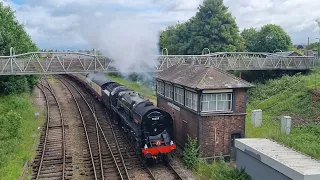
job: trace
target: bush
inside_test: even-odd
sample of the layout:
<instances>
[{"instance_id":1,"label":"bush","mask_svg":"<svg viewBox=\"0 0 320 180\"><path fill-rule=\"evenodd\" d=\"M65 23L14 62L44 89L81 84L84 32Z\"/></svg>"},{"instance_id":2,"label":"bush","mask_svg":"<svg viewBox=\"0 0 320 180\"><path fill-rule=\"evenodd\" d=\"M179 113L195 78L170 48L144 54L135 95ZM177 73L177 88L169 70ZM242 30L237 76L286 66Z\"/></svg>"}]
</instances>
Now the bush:
<instances>
[{"instance_id":1,"label":"bush","mask_svg":"<svg viewBox=\"0 0 320 180\"><path fill-rule=\"evenodd\" d=\"M27 162L30 163L35 154L34 153L36 149L36 144L38 144L40 137L40 132L37 128L43 124L45 113L33 107L32 102L31 96L26 93L18 95L0 96L0 179L19 179L23 165ZM34 112L40 112L40 116L38 120L35 120Z\"/></svg>"},{"instance_id":2,"label":"bush","mask_svg":"<svg viewBox=\"0 0 320 180\"><path fill-rule=\"evenodd\" d=\"M193 169L197 164L199 160L198 159L198 152L199 148L197 147L197 143L196 139L192 139L188 134L188 143L186 145L184 152L183 159L184 165L186 168Z\"/></svg>"},{"instance_id":3,"label":"bush","mask_svg":"<svg viewBox=\"0 0 320 180\"><path fill-rule=\"evenodd\" d=\"M249 102L256 101L261 101L267 99L271 96L277 95L280 92L285 92L289 90L295 89L299 89L305 85L305 83L304 79L300 78L298 78L302 76L299 74L294 76L290 76L286 75L279 79L275 80L269 80L265 83L258 83L255 88L250 89L249 91L248 98Z\"/></svg>"},{"instance_id":4,"label":"bush","mask_svg":"<svg viewBox=\"0 0 320 180\"><path fill-rule=\"evenodd\" d=\"M131 73L128 78L129 78L130 81L137 82L139 77L140 76L136 73Z\"/></svg>"},{"instance_id":5,"label":"bush","mask_svg":"<svg viewBox=\"0 0 320 180\"><path fill-rule=\"evenodd\" d=\"M106 74L109 76L118 77L118 78L122 78L122 77L121 73L117 72L111 72Z\"/></svg>"},{"instance_id":6,"label":"bush","mask_svg":"<svg viewBox=\"0 0 320 180\"><path fill-rule=\"evenodd\" d=\"M21 115L12 111L11 111L6 114L1 116L0 117L0 140L9 139L14 138L18 136L18 132L21 125L22 118Z\"/></svg>"},{"instance_id":7,"label":"bush","mask_svg":"<svg viewBox=\"0 0 320 180\"><path fill-rule=\"evenodd\" d=\"M231 167L226 163L222 160L219 161L221 162L212 163L214 164L209 164L203 161L200 161L197 167L197 176L201 179L224 180L250 180L252 179L250 175L247 174L244 170L245 169L238 170Z\"/></svg>"}]
</instances>

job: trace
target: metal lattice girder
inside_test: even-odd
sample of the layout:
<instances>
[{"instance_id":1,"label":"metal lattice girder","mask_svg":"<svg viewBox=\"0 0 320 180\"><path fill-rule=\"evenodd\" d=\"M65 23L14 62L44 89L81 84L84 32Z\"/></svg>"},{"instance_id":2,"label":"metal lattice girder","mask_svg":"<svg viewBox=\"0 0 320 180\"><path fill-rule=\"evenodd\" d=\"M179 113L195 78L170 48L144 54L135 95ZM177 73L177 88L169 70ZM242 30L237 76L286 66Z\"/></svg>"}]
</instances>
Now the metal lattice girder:
<instances>
[{"instance_id":1,"label":"metal lattice girder","mask_svg":"<svg viewBox=\"0 0 320 180\"><path fill-rule=\"evenodd\" d=\"M112 60L106 57L87 54L76 52L31 52L23 54L7 56L0 56L0 75L38 74L55 74L78 73L101 72L117 72L116 68L112 66ZM158 56L158 62L155 62L155 68L151 70L145 67L146 71L161 71L174 65L183 63L188 64L210 66L214 66L224 70L272 70L276 69L289 70L306 70L313 67L315 58L310 56L282 56L273 54L263 53L237 52L220 52L216 53L203 55L166 55ZM137 69L133 69L130 71L137 72L142 71Z\"/></svg>"},{"instance_id":2,"label":"metal lattice girder","mask_svg":"<svg viewBox=\"0 0 320 180\"><path fill-rule=\"evenodd\" d=\"M203 55L165 55L159 57L159 65L158 70L162 70L176 64L184 63L197 65L214 66L224 70L273 70L277 69L286 70L305 70L309 69L313 67L315 58L312 56L284 56L267 53L241 52L218 52L213 54Z\"/></svg>"},{"instance_id":3,"label":"metal lattice girder","mask_svg":"<svg viewBox=\"0 0 320 180\"><path fill-rule=\"evenodd\" d=\"M116 71L114 67L113 69L110 65L112 61L105 57L101 56L96 56L87 54L79 53L52 52L30 52L30 53L8 56L0 56L0 75L25 74L57 74L86 72L107 71Z\"/></svg>"}]
</instances>

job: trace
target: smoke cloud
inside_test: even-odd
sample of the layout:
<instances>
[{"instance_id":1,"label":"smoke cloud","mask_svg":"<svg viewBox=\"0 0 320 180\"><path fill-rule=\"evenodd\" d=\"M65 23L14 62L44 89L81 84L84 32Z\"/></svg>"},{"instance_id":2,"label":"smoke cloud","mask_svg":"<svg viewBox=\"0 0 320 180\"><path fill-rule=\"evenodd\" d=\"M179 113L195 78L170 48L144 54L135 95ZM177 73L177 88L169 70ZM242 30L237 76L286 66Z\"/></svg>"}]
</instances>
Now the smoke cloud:
<instances>
[{"instance_id":1,"label":"smoke cloud","mask_svg":"<svg viewBox=\"0 0 320 180\"><path fill-rule=\"evenodd\" d=\"M154 71L158 63L156 56L160 54L158 45L159 39L159 30L155 28L153 24L143 17L135 16L131 14L103 15L99 14L83 21L84 25L80 27L80 33L83 39L88 42L91 46L100 51L106 56L113 60L112 66L116 68L122 75L126 76L133 72L144 72L148 71L150 72Z\"/></svg>"}]
</instances>

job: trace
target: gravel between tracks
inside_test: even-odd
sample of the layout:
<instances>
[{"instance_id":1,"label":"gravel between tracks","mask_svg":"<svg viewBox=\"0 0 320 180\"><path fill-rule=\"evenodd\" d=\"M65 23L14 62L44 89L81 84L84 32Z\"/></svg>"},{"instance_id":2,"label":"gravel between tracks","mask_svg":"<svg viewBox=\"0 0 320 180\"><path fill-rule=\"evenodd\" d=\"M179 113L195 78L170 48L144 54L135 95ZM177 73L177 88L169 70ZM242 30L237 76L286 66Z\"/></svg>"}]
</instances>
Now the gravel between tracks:
<instances>
[{"instance_id":1,"label":"gravel between tracks","mask_svg":"<svg viewBox=\"0 0 320 180\"><path fill-rule=\"evenodd\" d=\"M183 179L190 180L195 180L192 170L184 168L183 163L182 154L182 150L179 148L177 148L175 152L170 155L174 158L170 158L171 160L171 164L172 166L176 171Z\"/></svg>"},{"instance_id":2,"label":"gravel between tracks","mask_svg":"<svg viewBox=\"0 0 320 180\"><path fill-rule=\"evenodd\" d=\"M73 158L72 164L73 168L73 174L72 179L83 180L89 179L86 173L88 168L84 165L85 157L86 157L88 153L87 151L86 140L83 134L83 129L77 107L70 93L59 80L54 79L52 85L53 88L57 94L60 103L62 107L62 111L65 117L66 124L70 125L69 126L69 134L70 140L69 138L71 149L71 154Z\"/></svg>"}]
</instances>

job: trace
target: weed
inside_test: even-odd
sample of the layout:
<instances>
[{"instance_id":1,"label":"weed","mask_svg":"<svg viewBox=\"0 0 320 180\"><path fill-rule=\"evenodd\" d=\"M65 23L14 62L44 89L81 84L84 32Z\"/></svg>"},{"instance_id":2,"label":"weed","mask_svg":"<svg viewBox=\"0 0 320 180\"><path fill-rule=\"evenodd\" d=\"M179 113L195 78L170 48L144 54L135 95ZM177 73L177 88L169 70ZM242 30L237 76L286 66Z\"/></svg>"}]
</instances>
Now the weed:
<instances>
[{"instance_id":1,"label":"weed","mask_svg":"<svg viewBox=\"0 0 320 180\"><path fill-rule=\"evenodd\" d=\"M195 172L194 172L196 179L203 180L201 179L220 180L251 180L252 178L242 169L238 170L231 167L225 162L221 161L214 163L211 164L206 162L202 160L200 160L198 164Z\"/></svg>"},{"instance_id":2,"label":"weed","mask_svg":"<svg viewBox=\"0 0 320 180\"><path fill-rule=\"evenodd\" d=\"M197 143L196 139L191 138L188 134L188 142L186 144L183 156L183 162L185 167L191 169L192 169L197 165L198 161L198 152L199 148L197 147Z\"/></svg>"}]
</instances>

